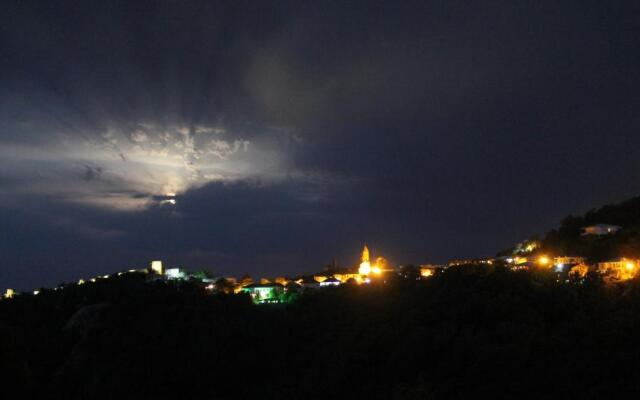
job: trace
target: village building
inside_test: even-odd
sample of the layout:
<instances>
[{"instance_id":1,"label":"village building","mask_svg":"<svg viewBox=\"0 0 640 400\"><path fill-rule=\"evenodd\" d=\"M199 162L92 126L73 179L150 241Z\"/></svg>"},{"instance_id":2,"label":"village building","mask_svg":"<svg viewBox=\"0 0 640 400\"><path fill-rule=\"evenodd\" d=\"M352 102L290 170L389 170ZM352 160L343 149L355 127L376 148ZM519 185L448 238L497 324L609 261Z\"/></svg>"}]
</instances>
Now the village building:
<instances>
[{"instance_id":1,"label":"village building","mask_svg":"<svg viewBox=\"0 0 640 400\"><path fill-rule=\"evenodd\" d=\"M630 279L636 276L638 269L638 265L640 265L640 260L634 260L624 258L598 263L597 270L609 281L621 281Z\"/></svg>"},{"instance_id":2,"label":"village building","mask_svg":"<svg viewBox=\"0 0 640 400\"><path fill-rule=\"evenodd\" d=\"M287 286L286 285L290 280L283 276L279 276L274 279L274 282L282 284L283 286Z\"/></svg>"},{"instance_id":3,"label":"village building","mask_svg":"<svg viewBox=\"0 0 640 400\"><path fill-rule=\"evenodd\" d=\"M320 287L319 282L312 276L307 276L299 278L294 282L298 283L301 286L303 290L310 289L316 289Z\"/></svg>"},{"instance_id":4,"label":"village building","mask_svg":"<svg viewBox=\"0 0 640 400\"><path fill-rule=\"evenodd\" d=\"M566 264L571 266L568 270L568 274L570 277L577 278L584 278L590 270L591 269L588 264L582 263L580 263L576 264Z\"/></svg>"},{"instance_id":5,"label":"village building","mask_svg":"<svg viewBox=\"0 0 640 400\"><path fill-rule=\"evenodd\" d=\"M239 285L243 287L254 283L254 281L249 274L246 274L242 276L238 282Z\"/></svg>"},{"instance_id":6,"label":"village building","mask_svg":"<svg viewBox=\"0 0 640 400\"><path fill-rule=\"evenodd\" d=\"M238 282L236 278L231 276L225 276L223 279L227 280L229 282L234 286L238 284Z\"/></svg>"},{"instance_id":7,"label":"village building","mask_svg":"<svg viewBox=\"0 0 640 400\"><path fill-rule=\"evenodd\" d=\"M429 264L422 264L424 265L420 265L420 275L423 279L424 278L430 277L434 275L439 267L437 265Z\"/></svg>"},{"instance_id":8,"label":"village building","mask_svg":"<svg viewBox=\"0 0 640 400\"><path fill-rule=\"evenodd\" d=\"M320 287L338 286L338 285L342 284L342 282L334 277L330 277L320 282L319 283Z\"/></svg>"},{"instance_id":9,"label":"village building","mask_svg":"<svg viewBox=\"0 0 640 400\"><path fill-rule=\"evenodd\" d=\"M332 276L337 279L341 282L344 283L353 282L359 284L363 283L364 281L363 277L359 273L353 272L343 272L341 273L336 273Z\"/></svg>"},{"instance_id":10,"label":"village building","mask_svg":"<svg viewBox=\"0 0 640 400\"><path fill-rule=\"evenodd\" d=\"M623 228L617 225L605 224L597 224L589 226L582 228L582 235L604 235L615 234Z\"/></svg>"},{"instance_id":11,"label":"village building","mask_svg":"<svg viewBox=\"0 0 640 400\"><path fill-rule=\"evenodd\" d=\"M150 269L151 267L151 271L159 275L164 275L164 270L163 266L162 261L156 260L158 261L152 261L151 264Z\"/></svg>"},{"instance_id":12,"label":"village building","mask_svg":"<svg viewBox=\"0 0 640 400\"><path fill-rule=\"evenodd\" d=\"M297 293L301 291L302 290L302 286L294 281L292 280L290 281L289 281L284 285L285 293Z\"/></svg>"},{"instance_id":13,"label":"village building","mask_svg":"<svg viewBox=\"0 0 640 400\"><path fill-rule=\"evenodd\" d=\"M582 264L586 263L586 259L585 257L573 256L561 256L557 257L554 257L553 261L554 265L571 264Z\"/></svg>"},{"instance_id":14,"label":"village building","mask_svg":"<svg viewBox=\"0 0 640 400\"><path fill-rule=\"evenodd\" d=\"M180 268L176 267L177 268L167 268L165 271L164 275L166 279L173 280L179 280L186 279L187 277L187 272L184 268Z\"/></svg>"},{"instance_id":15,"label":"village building","mask_svg":"<svg viewBox=\"0 0 640 400\"><path fill-rule=\"evenodd\" d=\"M450 267L452 266L471 265L475 265L484 264L489 265L493 264L494 260L490 258L475 258L473 259L458 259L450 260L447 265ZM526 260L526 257L519 257L521 258L525 260Z\"/></svg>"},{"instance_id":16,"label":"village building","mask_svg":"<svg viewBox=\"0 0 640 400\"><path fill-rule=\"evenodd\" d=\"M283 302L282 296L284 293L284 286L278 283L258 284L254 283L246 286L241 289L242 292L250 295L254 303L258 304L279 303Z\"/></svg>"}]
</instances>

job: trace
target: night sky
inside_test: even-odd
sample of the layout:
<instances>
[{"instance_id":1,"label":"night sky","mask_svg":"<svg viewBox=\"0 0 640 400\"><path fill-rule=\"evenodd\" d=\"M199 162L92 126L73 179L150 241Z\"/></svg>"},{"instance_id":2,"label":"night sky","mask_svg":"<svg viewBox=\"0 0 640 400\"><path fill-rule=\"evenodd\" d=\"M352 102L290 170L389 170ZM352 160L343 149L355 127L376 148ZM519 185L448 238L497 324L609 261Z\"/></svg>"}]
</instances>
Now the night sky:
<instances>
[{"instance_id":1,"label":"night sky","mask_svg":"<svg viewBox=\"0 0 640 400\"><path fill-rule=\"evenodd\" d=\"M30 289L145 265L153 258L194 270L202 267L221 274L268 276L318 271L335 257L340 265L356 264L363 243L369 243L373 256L386 256L393 264L439 262L453 258L491 255L535 234L543 234L566 215L640 194L640 6L638 2L478 1L384 2L128 1L4 2L0 14L0 286Z\"/></svg>"}]
</instances>

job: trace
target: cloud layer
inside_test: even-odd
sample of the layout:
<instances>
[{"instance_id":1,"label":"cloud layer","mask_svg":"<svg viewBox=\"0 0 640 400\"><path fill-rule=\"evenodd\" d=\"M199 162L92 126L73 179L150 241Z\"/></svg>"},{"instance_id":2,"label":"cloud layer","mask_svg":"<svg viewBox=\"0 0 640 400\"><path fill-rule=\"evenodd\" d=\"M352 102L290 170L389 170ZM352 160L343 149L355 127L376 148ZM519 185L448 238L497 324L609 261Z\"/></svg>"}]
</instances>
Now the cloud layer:
<instances>
[{"instance_id":1,"label":"cloud layer","mask_svg":"<svg viewBox=\"0 0 640 400\"><path fill-rule=\"evenodd\" d=\"M336 258L343 264L353 263L363 242L392 261L417 263L488 254L550 227L565 214L634 195L640 190L638 95L640 88L636 3L442 2L221 2L199 1L134 4L130 1L72 4L10 1L1 16L0 109L0 248L6 263L0 269L0 286L32 287L147 263L151 259L233 273L273 274L312 271Z\"/></svg>"}]
</instances>

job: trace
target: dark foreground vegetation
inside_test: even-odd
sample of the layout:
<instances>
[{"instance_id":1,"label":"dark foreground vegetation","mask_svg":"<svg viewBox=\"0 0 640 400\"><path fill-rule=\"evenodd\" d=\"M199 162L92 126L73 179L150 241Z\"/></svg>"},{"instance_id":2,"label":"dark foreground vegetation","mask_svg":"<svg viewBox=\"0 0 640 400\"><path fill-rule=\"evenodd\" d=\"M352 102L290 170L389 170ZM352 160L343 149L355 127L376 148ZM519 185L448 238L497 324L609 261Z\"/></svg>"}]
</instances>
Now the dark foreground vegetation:
<instances>
[{"instance_id":1,"label":"dark foreground vegetation","mask_svg":"<svg viewBox=\"0 0 640 400\"><path fill-rule=\"evenodd\" d=\"M385 285L365 287L341 287L307 293L291 305L255 306L245 296L207 295L185 283L179 287L160 282L147 284L142 276L114 279L0 302L0 363L3 393L15 393L21 398L90 399L156 398L205 399L339 399L558 398L600 399L640 393L640 281L631 281L619 286L606 286L594 275L582 282L557 283L554 274L460 266L423 281L399 278Z\"/></svg>"}]
</instances>

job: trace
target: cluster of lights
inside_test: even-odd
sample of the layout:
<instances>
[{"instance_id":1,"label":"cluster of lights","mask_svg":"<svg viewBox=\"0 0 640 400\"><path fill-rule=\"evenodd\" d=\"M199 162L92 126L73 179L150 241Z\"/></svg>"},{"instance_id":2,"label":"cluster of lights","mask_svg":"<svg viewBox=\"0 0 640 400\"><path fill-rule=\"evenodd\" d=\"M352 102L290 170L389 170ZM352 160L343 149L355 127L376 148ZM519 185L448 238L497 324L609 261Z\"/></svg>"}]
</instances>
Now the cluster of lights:
<instances>
[{"instance_id":1,"label":"cluster of lights","mask_svg":"<svg viewBox=\"0 0 640 400\"><path fill-rule=\"evenodd\" d=\"M357 274L347 273L349 274L340 274L332 281L328 281L322 284L323 280L315 279L317 281L322 282L320 286L335 285L339 285L349 279L354 279L359 283L371 283L371 275L382 276L386 262L381 256L377 259L374 265L371 265L368 248L365 245L362 255L362 260ZM151 271L157 274L163 275L169 279L178 279L183 278L185 274L183 269L179 268L164 268L162 262L158 260L151 261ZM107 274L85 280L80 278L76 283L78 286L87 284L89 282L96 282L100 279L107 279L111 276ZM121 276L126 273L147 272L147 270L128 269L128 271L118 272L116 276ZM3 298L9 298L14 297L15 293L9 288ZM208 284L204 289L208 291L215 291L215 284ZM237 287L234 292L242 291L243 287ZM64 289L64 287L56 287L52 290ZM32 294L37 295L41 292L36 290ZM260 298L265 298L264 293L261 294Z\"/></svg>"},{"instance_id":2,"label":"cluster of lights","mask_svg":"<svg viewBox=\"0 0 640 400\"><path fill-rule=\"evenodd\" d=\"M313 277L316 281L321 282L320 286L333 285L338 285L345 282L346 279L356 279L358 283L370 283L373 275L378 276L383 274L386 262L383 258L379 257L373 266L370 261L368 248L365 246L362 253L361 260L357 274L344 274L336 275L335 280L330 282L328 281L323 285L323 280L318 277ZM575 263L580 264L581 268L587 268L584 264L584 258L578 257L561 257L551 258L550 256L542 254L533 259L526 257L519 257L507 258L506 261L517 269L519 265L532 262L542 267L548 267L553 268L557 272L562 272L566 266ZM156 273L160 273L170 279L175 279L181 277L185 272L180 268L173 268L165 269L160 261L153 261L151 264L151 270ZM616 269L624 271L625 278L620 279L628 279L633 276L636 269L636 261L623 258L621 261L613 263L617 264ZM420 273L421 277L428 277L434 275L434 270L430 268L421 268ZM261 288L256 295L261 299L268 298L267 293L262 293L262 290L270 290L266 288ZM97 279L106 279L111 276L108 274L89 279L90 282L96 282ZM9 288L3 298L11 298L16 294ZM204 287L207 291L215 291L215 285L211 283ZM83 279L79 279L76 285L83 285L87 282ZM130 273L147 271L145 270L129 269ZM483 260L481 263L492 264L491 260ZM234 290L236 293L244 289L240 287ZM117 272L118 277L127 272ZM37 290L32 293L37 295L41 292ZM64 287L55 287L54 290L61 289ZM284 280L281 284L286 284Z\"/></svg>"},{"instance_id":3,"label":"cluster of lights","mask_svg":"<svg viewBox=\"0 0 640 400\"><path fill-rule=\"evenodd\" d=\"M434 273L435 272L431 269L421 269L420 274L423 277L429 277L433 275Z\"/></svg>"},{"instance_id":4,"label":"cluster of lights","mask_svg":"<svg viewBox=\"0 0 640 400\"><path fill-rule=\"evenodd\" d=\"M635 263L631 261L627 261L625 264L625 268L629 271L633 271L635 267Z\"/></svg>"},{"instance_id":5,"label":"cluster of lights","mask_svg":"<svg viewBox=\"0 0 640 400\"><path fill-rule=\"evenodd\" d=\"M372 266L370 262L369 253L368 247L365 244L361 257L361 263L358 270L359 274L363 276L368 276L372 274L375 275L381 275L383 271L381 267L380 268L380 263L383 259L379 257L375 265Z\"/></svg>"},{"instance_id":6,"label":"cluster of lights","mask_svg":"<svg viewBox=\"0 0 640 400\"><path fill-rule=\"evenodd\" d=\"M361 262L359 269L360 276L361 275L368 276L371 272L371 266L369 261L368 260L366 261Z\"/></svg>"},{"instance_id":7,"label":"cluster of lights","mask_svg":"<svg viewBox=\"0 0 640 400\"><path fill-rule=\"evenodd\" d=\"M548 256L543 255L538 258L538 264L542 266L547 266L550 262L550 260Z\"/></svg>"}]
</instances>

